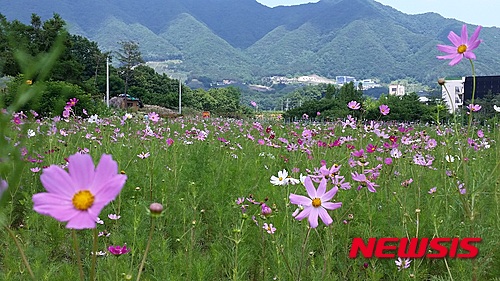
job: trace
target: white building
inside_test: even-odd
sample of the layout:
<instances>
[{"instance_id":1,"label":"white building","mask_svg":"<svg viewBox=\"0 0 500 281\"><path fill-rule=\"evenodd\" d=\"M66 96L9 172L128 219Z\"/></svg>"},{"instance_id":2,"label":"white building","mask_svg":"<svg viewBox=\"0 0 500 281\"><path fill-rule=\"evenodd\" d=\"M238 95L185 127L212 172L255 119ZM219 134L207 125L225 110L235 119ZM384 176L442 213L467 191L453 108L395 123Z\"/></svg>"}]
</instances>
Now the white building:
<instances>
[{"instance_id":1,"label":"white building","mask_svg":"<svg viewBox=\"0 0 500 281\"><path fill-rule=\"evenodd\" d=\"M463 78L449 80L447 79L442 87L442 98L445 102L448 107L450 113L452 113L459 108L463 107L464 95L464 89L465 77L461 77Z\"/></svg>"},{"instance_id":2,"label":"white building","mask_svg":"<svg viewBox=\"0 0 500 281\"><path fill-rule=\"evenodd\" d=\"M401 96L405 95L405 86L401 85L397 84L399 85L389 85L389 95Z\"/></svg>"},{"instance_id":3,"label":"white building","mask_svg":"<svg viewBox=\"0 0 500 281\"><path fill-rule=\"evenodd\" d=\"M354 82L356 81L355 77L349 76L336 76L336 84L340 86L342 86L350 82Z\"/></svg>"}]
</instances>

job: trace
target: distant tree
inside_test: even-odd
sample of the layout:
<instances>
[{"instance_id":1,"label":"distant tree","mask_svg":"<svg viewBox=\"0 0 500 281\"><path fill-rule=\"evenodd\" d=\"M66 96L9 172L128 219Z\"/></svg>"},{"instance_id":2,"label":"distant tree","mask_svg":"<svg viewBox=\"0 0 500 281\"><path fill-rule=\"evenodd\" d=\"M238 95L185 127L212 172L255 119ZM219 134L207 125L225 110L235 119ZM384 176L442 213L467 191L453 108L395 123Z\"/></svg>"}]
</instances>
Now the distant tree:
<instances>
[{"instance_id":1,"label":"distant tree","mask_svg":"<svg viewBox=\"0 0 500 281\"><path fill-rule=\"evenodd\" d=\"M122 72L122 76L125 82L124 90L124 94L127 94L128 83L132 75L133 69L136 66L144 62L141 53L139 49L139 44L135 42L131 41L122 41L118 43L121 45L120 51L117 53L118 59L122 65L120 69Z\"/></svg>"},{"instance_id":2,"label":"distant tree","mask_svg":"<svg viewBox=\"0 0 500 281\"><path fill-rule=\"evenodd\" d=\"M81 79L85 81L92 78L95 86L97 83L97 78L98 74L104 74L105 68L106 57L109 56L109 53L103 53L99 48L96 42L88 40L87 38L77 35L71 35L70 37L71 47L70 51L76 61L83 66Z\"/></svg>"},{"instance_id":3,"label":"distant tree","mask_svg":"<svg viewBox=\"0 0 500 281\"><path fill-rule=\"evenodd\" d=\"M325 99L329 99L333 98L333 97L336 93L337 89L336 88L333 84L329 84L326 89L325 98Z\"/></svg>"}]
</instances>

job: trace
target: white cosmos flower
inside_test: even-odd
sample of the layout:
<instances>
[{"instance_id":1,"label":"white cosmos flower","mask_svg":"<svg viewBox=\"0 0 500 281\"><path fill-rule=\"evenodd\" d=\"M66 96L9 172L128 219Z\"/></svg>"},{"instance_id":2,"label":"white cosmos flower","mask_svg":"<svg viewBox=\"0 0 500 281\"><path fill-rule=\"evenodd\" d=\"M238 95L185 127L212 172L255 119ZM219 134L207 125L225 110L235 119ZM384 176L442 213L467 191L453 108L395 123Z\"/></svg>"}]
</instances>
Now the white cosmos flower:
<instances>
[{"instance_id":1,"label":"white cosmos flower","mask_svg":"<svg viewBox=\"0 0 500 281\"><path fill-rule=\"evenodd\" d=\"M99 119L97 114L92 115L89 119L88 117L88 122L91 123L96 123Z\"/></svg>"},{"instance_id":2,"label":"white cosmos flower","mask_svg":"<svg viewBox=\"0 0 500 281\"><path fill-rule=\"evenodd\" d=\"M30 129L28 129L27 133L27 137L30 138L35 136L36 134L34 130Z\"/></svg>"},{"instance_id":3,"label":"white cosmos flower","mask_svg":"<svg viewBox=\"0 0 500 281\"><path fill-rule=\"evenodd\" d=\"M446 161L451 163L455 161L455 158L451 155L446 155L445 158Z\"/></svg>"},{"instance_id":4,"label":"white cosmos flower","mask_svg":"<svg viewBox=\"0 0 500 281\"><path fill-rule=\"evenodd\" d=\"M290 184L295 185L300 183L300 181L301 180L290 177L287 177L285 180L287 184Z\"/></svg>"},{"instance_id":5,"label":"white cosmos flower","mask_svg":"<svg viewBox=\"0 0 500 281\"><path fill-rule=\"evenodd\" d=\"M500 107L496 105L493 106L493 107L496 112L500 112Z\"/></svg>"},{"instance_id":6,"label":"white cosmos flower","mask_svg":"<svg viewBox=\"0 0 500 281\"><path fill-rule=\"evenodd\" d=\"M396 148L393 148L390 153L391 157L396 158L400 158L402 156L402 152Z\"/></svg>"},{"instance_id":7,"label":"white cosmos flower","mask_svg":"<svg viewBox=\"0 0 500 281\"><path fill-rule=\"evenodd\" d=\"M288 172L285 169L281 171L278 171L278 175L277 177L273 175L270 179L271 184L276 185L286 185L287 183Z\"/></svg>"}]
</instances>

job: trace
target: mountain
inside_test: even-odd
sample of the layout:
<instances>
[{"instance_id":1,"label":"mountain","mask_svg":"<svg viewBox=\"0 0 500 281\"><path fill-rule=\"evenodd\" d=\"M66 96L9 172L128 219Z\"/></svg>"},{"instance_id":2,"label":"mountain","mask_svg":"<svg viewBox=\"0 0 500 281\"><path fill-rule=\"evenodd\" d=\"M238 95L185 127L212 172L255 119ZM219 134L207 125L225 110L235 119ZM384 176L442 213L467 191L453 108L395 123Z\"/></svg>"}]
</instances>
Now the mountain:
<instances>
[{"instance_id":1,"label":"mountain","mask_svg":"<svg viewBox=\"0 0 500 281\"><path fill-rule=\"evenodd\" d=\"M275 75L295 75L316 74L328 77L347 75L363 78L377 78L384 82L409 77L425 83L434 83L438 77L451 76L465 76L471 73L469 64L463 63L450 68L445 61L440 61L435 58L439 53L436 44L449 44L447 37L449 31L460 32L463 23L453 19L447 19L435 13L408 15L372 0L323 0L319 2L294 6L269 8L253 0L152 0L145 2L129 0L86 0L76 1L62 0L56 1L0 0L1 12L9 20L19 20L28 25L32 12L47 20L57 13L65 20L71 33L82 35L98 43L103 51L118 50L118 42L132 40L139 43L143 57L147 60L181 60L181 64L175 66L175 70L187 73L193 77L203 76L213 79L234 79L257 82L261 77ZM477 50L475 67L477 75L495 75L500 73L500 28L483 28L480 36L484 41ZM476 28L469 25L469 32Z\"/></svg>"}]
</instances>

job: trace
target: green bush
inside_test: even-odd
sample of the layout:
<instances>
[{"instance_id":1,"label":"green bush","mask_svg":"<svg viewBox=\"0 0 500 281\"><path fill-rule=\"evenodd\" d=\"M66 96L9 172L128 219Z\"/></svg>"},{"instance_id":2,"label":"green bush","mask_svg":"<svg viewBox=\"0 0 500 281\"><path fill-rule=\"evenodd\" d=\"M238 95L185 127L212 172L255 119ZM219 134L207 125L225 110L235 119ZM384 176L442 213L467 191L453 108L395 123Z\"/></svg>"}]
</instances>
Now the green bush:
<instances>
[{"instance_id":1,"label":"green bush","mask_svg":"<svg viewBox=\"0 0 500 281\"><path fill-rule=\"evenodd\" d=\"M79 86L63 81L51 81L47 82L33 82L36 83L43 83L43 90L40 92L21 108L21 110L26 111L33 110L44 116L57 115L61 114L67 102L72 98L76 98L79 100L74 110L76 114L81 114L82 110L85 109L91 111L97 104L97 102L92 100L90 94L85 93ZM21 85L27 82L21 74L7 84L7 90L5 100L6 105L8 106L13 102L16 95L20 94Z\"/></svg>"}]
</instances>

